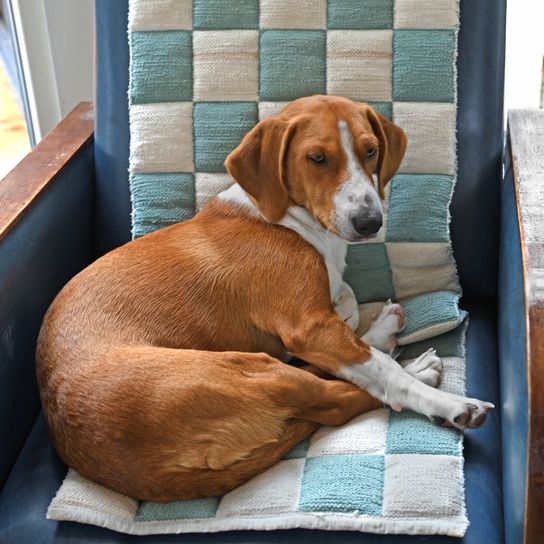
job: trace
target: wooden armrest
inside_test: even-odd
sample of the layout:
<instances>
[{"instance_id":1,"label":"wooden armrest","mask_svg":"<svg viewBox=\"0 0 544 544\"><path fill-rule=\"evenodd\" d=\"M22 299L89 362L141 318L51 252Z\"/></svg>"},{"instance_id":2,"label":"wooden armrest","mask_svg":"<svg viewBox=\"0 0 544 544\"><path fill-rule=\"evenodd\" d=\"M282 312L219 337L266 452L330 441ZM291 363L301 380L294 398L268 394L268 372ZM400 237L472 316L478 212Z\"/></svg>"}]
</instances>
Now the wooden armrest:
<instances>
[{"instance_id":1,"label":"wooden armrest","mask_svg":"<svg viewBox=\"0 0 544 544\"><path fill-rule=\"evenodd\" d=\"M55 126L19 164L0 181L0 241L10 232L33 203L52 182L83 146L92 139L94 127L94 110L91 102L82 102Z\"/></svg>"},{"instance_id":2,"label":"wooden armrest","mask_svg":"<svg viewBox=\"0 0 544 544\"><path fill-rule=\"evenodd\" d=\"M527 363L527 389L528 395L527 426L528 432L525 525L525 543L540 542L544 531L544 110L514 110L509 113L509 147L517 212L524 287Z\"/></svg>"},{"instance_id":3,"label":"wooden armrest","mask_svg":"<svg viewBox=\"0 0 544 544\"><path fill-rule=\"evenodd\" d=\"M93 261L94 203L94 159L92 105L81 104L52 130L30 154L4 179L0 181L0 240L0 435L2 439L0 462L0 489L6 479L26 439L39 411L39 400L35 377L35 357L36 341L43 317L50 303L63 286L76 274Z\"/></svg>"}]
</instances>

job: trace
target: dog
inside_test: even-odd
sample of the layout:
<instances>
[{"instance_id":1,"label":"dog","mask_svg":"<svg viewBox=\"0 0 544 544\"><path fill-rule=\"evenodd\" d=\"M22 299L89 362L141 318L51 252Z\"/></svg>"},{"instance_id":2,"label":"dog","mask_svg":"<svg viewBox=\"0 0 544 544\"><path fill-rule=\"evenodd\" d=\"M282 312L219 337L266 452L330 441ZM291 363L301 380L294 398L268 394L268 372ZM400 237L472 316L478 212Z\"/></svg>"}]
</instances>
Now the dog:
<instances>
[{"instance_id":1,"label":"dog","mask_svg":"<svg viewBox=\"0 0 544 544\"><path fill-rule=\"evenodd\" d=\"M71 280L57 296L44 318L37 346L37 375L44 412L53 442L63 460L87 478L133 498L157 502L223 495L278 462L291 448L321 425L340 426L359 414L387 405L396 410L412 409L446 425L462 429L480 426L492 404L436 390L443 366L431 349L404 369L389 355L405 322L401 306L388 302L362 339L354 333L359 321L354 291L342 280L347 246L375 236L382 225L384 188L399 167L408 143L404 131L365 104L334 96L314 96L293 101L277 115L259 122L226 159L226 168L235 183L208 203L193 219L150 233L103 256ZM309 364L301 369L284 363L292 355ZM377 171L377 189L372 179Z\"/></svg>"}]
</instances>

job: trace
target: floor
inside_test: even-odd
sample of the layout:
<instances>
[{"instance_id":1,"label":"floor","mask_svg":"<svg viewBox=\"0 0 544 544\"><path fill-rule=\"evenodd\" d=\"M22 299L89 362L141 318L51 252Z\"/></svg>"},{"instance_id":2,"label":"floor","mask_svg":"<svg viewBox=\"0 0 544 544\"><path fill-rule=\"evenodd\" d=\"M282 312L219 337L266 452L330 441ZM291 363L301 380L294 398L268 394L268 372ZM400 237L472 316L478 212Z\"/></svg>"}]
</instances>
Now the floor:
<instances>
[{"instance_id":1,"label":"floor","mask_svg":"<svg viewBox=\"0 0 544 544\"><path fill-rule=\"evenodd\" d=\"M11 45L7 41L3 25L0 21L0 47L1 51L0 60L0 180L29 152L30 146L26 124L22 108L17 95L16 84L13 80L7 67L5 59Z\"/></svg>"}]
</instances>

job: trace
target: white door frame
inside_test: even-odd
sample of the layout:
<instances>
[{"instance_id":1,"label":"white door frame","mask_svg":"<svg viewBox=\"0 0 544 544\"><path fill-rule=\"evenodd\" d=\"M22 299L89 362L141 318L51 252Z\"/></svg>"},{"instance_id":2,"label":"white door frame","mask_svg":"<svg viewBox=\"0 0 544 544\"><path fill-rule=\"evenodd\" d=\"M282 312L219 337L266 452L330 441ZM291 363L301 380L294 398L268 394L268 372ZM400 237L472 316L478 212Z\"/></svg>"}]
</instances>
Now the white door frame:
<instances>
[{"instance_id":1,"label":"white door frame","mask_svg":"<svg viewBox=\"0 0 544 544\"><path fill-rule=\"evenodd\" d=\"M43 0L9 0L11 5L15 38L20 56L20 63L23 76L30 116L27 122L31 124L31 129L35 142L40 141L45 134L61 119L61 112L50 39L45 8Z\"/></svg>"},{"instance_id":2,"label":"white door frame","mask_svg":"<svg viewBox=\"0 0 544 544\"><path fill-rule=\"evenodd\" d=\"M34 142L38 141L66 114L81 101L94 99L94 0L8 0L11 7L11 16L15 42L19 52L19 62L24 83L28 107L30 132L34 137Z\"/></svg>"}]
</instances>

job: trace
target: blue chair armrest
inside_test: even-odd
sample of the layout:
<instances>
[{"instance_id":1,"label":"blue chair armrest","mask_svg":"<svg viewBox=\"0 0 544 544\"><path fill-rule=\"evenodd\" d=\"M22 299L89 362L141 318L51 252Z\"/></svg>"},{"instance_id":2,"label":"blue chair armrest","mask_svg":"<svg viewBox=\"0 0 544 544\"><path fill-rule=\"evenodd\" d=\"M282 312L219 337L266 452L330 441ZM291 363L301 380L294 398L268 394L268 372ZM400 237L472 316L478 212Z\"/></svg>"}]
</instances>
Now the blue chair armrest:
<instances>
[{"instance_id":1,"label":"blue chair armrest","mask_svg":"<svg viewBox=\"0 0 544 544\"><path fill-rule=\"evenodd\" d=\"M544 286L544 111L520 111L509 112L508 142L505 155L505 175L502 186L500 264L499 277L499 344L501 379L504 507L506 538L507 543L540 543L544 532Z\"/></svg>"},{"instance_id":2,"label":"blue chair armrest","mask_svg":"<svg viewBox=\"0 0 544 544\"><path fill-rule=\"evenodd\" d=\"M93 260L93 193L94 189L93 112L91 104L81 104L52 130L0 183L0 444L0 487L2 486L39 412L39 399L35 376L35 352L36 340L43 316L55 295L70 278Z\"/></svg>"}]
</instances>

